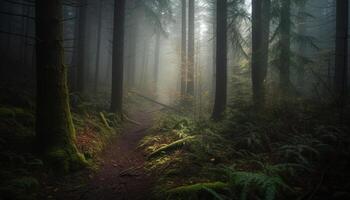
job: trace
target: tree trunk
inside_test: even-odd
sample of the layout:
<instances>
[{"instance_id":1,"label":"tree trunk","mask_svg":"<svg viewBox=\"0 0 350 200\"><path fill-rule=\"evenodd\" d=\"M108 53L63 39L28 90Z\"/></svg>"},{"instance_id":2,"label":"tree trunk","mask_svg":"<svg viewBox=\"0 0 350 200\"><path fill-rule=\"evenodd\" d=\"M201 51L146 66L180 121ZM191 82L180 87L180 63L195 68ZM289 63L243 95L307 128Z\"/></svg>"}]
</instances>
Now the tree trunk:
<instances>
[{"instance_id":1,"label":"tree trunk","mask_svg":"<svg viewBox=\"0 0 350 200\"><path fill-rule=\"evenodd\" d=\"M298 15L298 19L297 30L299 35L305 35L306 33L306 21L307 19L304 13L305 13L306 8L304 3L299 9ZM300 56L297 61L298 67L296 68L297 72L297 80L298 88L303 89L305 85L304 86L305 78L305 65L302 58ZM298 44L298 54L302 55L303 56L305 55L307 46L305 43L302 43Z\"/></svg>"},{"instance_id":2,"label":"tree trunk","mask_svg":"<svg viewBox=\"0 0 350 200\"><path fill-rule=\"evenodd\" d=\"M154 69L154 74L153 72L154 78L154 86L155 94L157 94L157 90L158 76L159 70L160 54L160 45L161 35L160 30L157 30L156 33L155 46Z\"/></svg>"},{"instance_id":3,"label":"tree trunk","mask_svg":"<svg viewBox=\"0 0 350 200\"><path fill-rule=\"evenodd\" d=\"M76 9L75 7L75 16L77 16L77 17L74 22L74 34L73 49L71 63L69 70L69 84L70 90L74 91L78 91L78 67L79 45L80 41L79 34L80 25L79 22L79 18L78 16L80 12L78 11L81 10L77 7Z\"/></svg>"},{"instance_id":4,"label":"tree trunk","mask_svg":"<svg viewBox=\"0 0 350 200\"><path fill-rule=\"evenodd\" d=\"M123 74L124 66L123 68L124 54L124 35L125 13L125 6L126 0L115 0L114 19L113 45L112 64L112 80L111 103L111 111L122 117L122 113L123 91Z\"/></svg>"},{"instance_id":5,"label":"tree trunk","mask_svg":"<svg viewBox=\"0 0 350 200\"><path fill-rule=\"evenodd\" d=\"M252 59L251 63L252 71L252 78L253 100L254 104L259 107L263 106L265 101L265 81L267 72L268 60L269 33L270 13L270 0L253 0L252 3Z\"/></svg>"},{"instance_id":6,"label":"tree trunk","mask_svg":"<svg viewBox=\"0 0 350 200\"><path fill-rule=\"evenodd\" d=\"M283 95L284 94L288 94L291 88L290 73L290 43L291 21L291 0L283 0L282 3L281 13L280 24L281 31L280 46L281 50L279 59L280 83L279 87Z\"/></svg>"},{"instance_id":7,"label":"tree trunk","mask_svg":"<svg viewBox=\"0 0 350 200\"><path fill-rule=\"evenodd\" d=\"M212 119L219 120L223 115L226 106L227 98L227 0L219 0L215 3L217 3L217 14L216 18L217 22L216 29L216 84L215 97L214 108L212 116Z\"/></svg>"},{"instance_id":8,"label":"tree trunk","mask_svg":"<svg viewBox=\"0 0 350 200\"><path fill-rule=\"evenodd\" d=\"M139 24L138 14L139 8L138 2L137 0L133 0L129 2L131 3L130 8L132 10L130 14L128 15L131 15L130 20L131 22L129 34L131 34L128 36L129 42L128 55L126 72L127 76L126 79L127 83L127 87L132 88L135 86L135 75L137 55L137 43Z\"/></svg>"},{"instance_id":9,"label":"tree trunk","mask_svg":"<svg viewBox=\"0 0 350 200\"><path fill-rule=\"evenodd\" d=\"M102 20L102 14L103 4L103 0L100 0L99 4L98 13L98 26L97 43L96 57L95 70L94 87L94 89L95 95L98 91L99 73L100 55L101 43L102 25L103 21Z\"/></svg>"},{"instance_id":10,"label":"tree trunk","mask_svg":"<svg viewBox=\"0 0 350 200\"><path fill-rule=\"evenodd\" d=\"M86 14L87 0L81 0L81 6L79 9L79 17L78 23L79 27L78 32L79 30L77 41L78 39L77 59L77 92L82 93L84 93L85 87L85 56L86 48L85 46L87 37L86 30Z\"/></svg>"},{"instance_id":11,"label":"tree trunk","mask_svg":"<svg viewBox=\"0 0 350 200\"><path fill-rule=\"evenodd\" d=\"M75 143L75 132L70 111L68 90L67 83L67 69L63 62L64 58L63 39L63 26L61 21L63 17L62 0L51 1L43 0L36 0L36 37L39 39L36 45L37 65L37 92L36 117L37 147L40 153L44 156L46 161L56 170L60 172L67 172L75 169L81 166L85 161L82 155L78 153Z\"/></svg>"},{"instance_id":12,"label":"tree trunk","mask_svg":"<svg viewBox=\"0 0 350 200\"><path fill-rule=\"evenodd\" d=\"M348 4L349 4L347 0L337 0L336 3L336 46L335 69L335 73L334 82L335 90L337 95L338 103L342 105L345 103L346 98L347 94L348 64L348 20Z\"/></svg>"},{"instance_id":13,"label":"tree trunk","mask_svg":"<svg viewBox=\"0 0 350 200\"><path fill-rule=\"evenodd\" d=\"M188 60L187 83L187 95L191 97L195 96L194 95L194 39L195 41L194 36L195 32L194 29L195 24L194 20L195 16L195 1L193 0L189 0L189 4L188 25Z\"/></svg>"},{"instance_id":14,"label":"tree trunk","mask_svg":"<svg viewBox=\"0 0 350 200\"><path fill-rule=\"evenodd\" d=\"M269 47L270 33L270 29L271 9L271 0L263 0L262 7L262 53L262 61L261 66L262 70L262 85L263 83L262 92L262 100L261 100L264 105L265 101L265 85L267 74L269 63Z\"/></svg>"},{"instance_id":15,"label":"tree trunk","mask_svg":"<svg viewBox=\"0 0 350 200\"><path fill-rule=\"evenodd\" d=\"M187 67L186 57L187 55L187 33L187 2L186 0L182 0L182 14L181 19L182 17L181 34L181 94L183 97L186 93L186 85Z\"/></svg>"}]
</instances>

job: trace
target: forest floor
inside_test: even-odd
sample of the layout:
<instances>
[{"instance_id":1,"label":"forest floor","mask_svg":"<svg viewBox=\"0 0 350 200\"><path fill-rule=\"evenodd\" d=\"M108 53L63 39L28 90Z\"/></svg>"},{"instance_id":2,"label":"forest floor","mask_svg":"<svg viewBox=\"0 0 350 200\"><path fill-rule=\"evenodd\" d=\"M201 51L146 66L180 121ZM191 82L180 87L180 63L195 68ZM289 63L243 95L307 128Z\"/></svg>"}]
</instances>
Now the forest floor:
<instances>
[{"instance_id":1,"label":"forest floor","mask_svg":"<svg viewBox=\"0 0 350 200\"><path fill-rule=\"evenodd\" d=\"M154 115L160 108L153 107L146 110L136 110L132 111L129 117L135 122L127 121L121 132L120 136L114 138L101 154L99 160L99 167L97 171L91 174L91 172L81 172L70 177L70 180L65 180L57 186L49 186L51 189L49 196L53 199L88 200L118 200L143 200L149 198L154 180L151 175L144 170L144 165L146 160L146 156L142 150L138 148L139 143L147 134L149 129L152 125ZM82 176L89 177L84 183L78 183Z\"/></svg>"}]
</instances>

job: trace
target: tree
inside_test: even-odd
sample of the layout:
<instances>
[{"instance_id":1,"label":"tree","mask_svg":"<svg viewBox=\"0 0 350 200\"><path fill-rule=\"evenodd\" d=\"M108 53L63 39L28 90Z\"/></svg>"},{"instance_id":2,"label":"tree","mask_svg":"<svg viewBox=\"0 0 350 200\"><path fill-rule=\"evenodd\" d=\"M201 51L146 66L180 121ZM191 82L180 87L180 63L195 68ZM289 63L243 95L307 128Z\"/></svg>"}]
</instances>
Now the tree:
<instances>
[{"instance_id":1,"label":"tree","mask_svg":"<svg viewBox=\"0 0 350 200\"><path fill-rule=\"evenodd\" d=\"M279 87L282 93L287 94L289 93L291 85L290 76L290 60L291 52L290 48L291 42L290 43L291 29L291 0L284 0L281 2L280 25L280 41L279 45L280 49L279 62L279 76L280 80Z\"/></svg>"},{"instance_id":2,"label":"tree","mask_svg":"<svg viewBox=\"0 0 350 200\"><path fill-rule=\"evenodd\" d=\"M212 119L219 120L223 115L226 106L227 98L227 0L219 0L215 3L217 4L216 18L217 22L216 29L216 85L214 105L214 109L212 115Z\"/></svg>"},{"instance_id":3,"label":"tree","mask_svg":"<svg viewBox=\"0 0 350 200\"><path fill-rule=\"evenodd\" d=\"M137 53L137 43L139 28L139 23L140 11L142 3L141 1L137 0L132 0L129 2L130 10L130 14L129 12L130 18L130 29L128 38L130 38L130 40L128 40L128 49L129 53L127 61L126 76L127 87L133 88L135 85L135 79L136 63L137 57L136 59Z\"/></svg>"},{"instance_id":4,"label":"tree","mask_svg":"<svg viewBox=\"0 0 350 200\"><path fill-rule=\"evenodd\" d=\"M161 34L160 30L157 29L156 32L155 45L155 49L154 66L154 74L153 72L154 78L154 87L156 93L157 88L158 76L159 70L160 54L160 46L161 38Z\"/></svg>"},{"instance_id":5,"label":"tree","mask_svg":"<svg viewBox=\"0 0 350 200\"><path fill-rule=\"evenodd\" d=\"M265 85L264 87L267 72L268 60L269 35L270 17L270 0L253 0L252 3L252 59L251 63L252 71L252 78L253 100L254 104L258 107L264 106L265 96Z\"/></svg>"},{"instance_id":6,"label":"tree","mask_svg":"<svg viewBox=\"0 0 350 200\"><path fill-rule=\"evenodd\" d=\"M77 68L77 92L82 93L84 92L85 82L85 54L86 48L85 46L87 37L86 32L86 10L87 0L81 0L80 2L81 4L79 10L78 23L77 25L79 26L78 31L78 38L76 38L78 42L77 47Z\"/></svg>"},{"instance_id":7,"label":"tree","mask_svg":"<svg viewBox=\"0 0 350 200\"><path fill-rule=\"evenodd\" d=\"M57 170L64 172L76 169L82 165L85 161L83 156L79 154L75 145L75 132L70 111L68 90L67 83L67 69L63 62L64 58L63 39L63 28L62 21L63 17L62 0L51 1L43 0L37 0L35 9L36 21L36 33L37 41L36 48L37 70L37 91L36 114L36 132L37 146L39 151L44 157L47 162Z\"/></svg>"},{"instance_id":8,"label":"tree","mask_svg":"<svg viewBox=\"0 0 350 200\"><path fill-rule=\"evenodd\" d=\"M187 17L187 2L186 0L182 0L182 7L181 22L182 20L181 29L181 94L183 97L186 93L186 84L187 66L186 57L187 53L186 49L187 41L187 33L186 35L187 29L187 21L186 23Z\"/></svg>"},{"instance_id":9,"label":"tree","mask_svg":"<svg viewBox=\"0 0 350 200\"><path fill-rule=\"evenodd\" d=\"M195 1L193 0L189 0L188 19L188 59L187 68L188 66L187 73L187 94L191 97L195 96L194 95L194 42L195 38L194 34L195 34L194 28L195 24L194 17L195 19Z\"/></svg>"},{"instance_id":10,"label":"tree","mask_svg":"<svg viewBox=\"0 0 350 200\"><path fill-rule=\"evenodd\" d=\"M102 20L102 14L103 4L103 0L101 0L99 1L98 16L98 27L97 32L98 30L97 37L97 43L96 58L95 69L94 88L94 92L97 93L98 91L99 73L100 55L101 43L102 25L103 21Z\"/></svg>"},{"instance_id":11,"label":"tree","mask_svg":"<svg viewBox=\"0 0 350 200\"><path fill-rule=\"evenodd\" d=\"M111 104L111 111L115 113L121 117L122 116L123 84L123 73L124 69L123 64L124 58L123 60L124 54L124 35L125 13L125 6L126 0L115 0L114 21L113 41L112 68L112 81Z\"/></svg>"},{"instance_id":12,"label":"tree","mask_svg":"<svg viewBox=\"0 0 350 200\"><path fill-rule=\"evenodd\" d=\"M336 3L336 43L335 70L334 83L336 94L340 104L344 105L347 93L348 71L348 19L349 15L348 10L348 4L349 4L347 0L337 0Z\"/></svg>"}]
</instances>

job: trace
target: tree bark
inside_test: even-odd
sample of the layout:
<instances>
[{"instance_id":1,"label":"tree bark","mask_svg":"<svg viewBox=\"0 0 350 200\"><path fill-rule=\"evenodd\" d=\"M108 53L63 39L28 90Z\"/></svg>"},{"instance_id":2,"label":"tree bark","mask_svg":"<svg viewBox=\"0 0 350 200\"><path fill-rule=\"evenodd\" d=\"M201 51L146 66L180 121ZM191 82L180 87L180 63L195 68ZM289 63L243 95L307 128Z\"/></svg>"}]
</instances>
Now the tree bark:
<instances>
[{"instance_id":1,"label":"tree bark","mask_svg":"<svg viewBox=\"0 0 350 200\"><path fill-rule=\"evenodd\" d=\"M186 57L187 55L187 33L187 2L186 0L182 0L182 13L181 20L182 18L181 31L181 95L184 96L185 96L186 92L186 85L187 67Z\"/></svg>"},{"instance_id":2,"label":"tree bark","mask_svg":"<svg viewBox=\"0 0 350 200\"><path fill-rule=\"evenodd\" d=\"M112 70L112 78L111 107L111 111L122 117L123 90L123 72L124 68L123 64L124 60L124 35L125 13L125 6L126 0L115 0L114 19L113 45Z\"/></svg>"},{"instance_id":3,"label":"tree bark","mask_svg":"<svg viewBox=\"0 0 350 200\"><path fill-rule=\"evenodd\" d=\"M279 60L280 82L279 87L283 95L284 94L288 94L291 88L290 73L290 43L291 21L291 0L283 0L282 3L280 22L281 34L280 42L280 46L281 50Z\"/></svg>"},{"instance_id":4,"label":"tree bark","mask_svg":"<svg viewBox=\"0 0 350 200\"><path fill-rule=\"evenodd\" d=\"M102 14L103 4L103 0L100 0L99 4L98 13L98 26L97 43L96 57L95 70L94 85L94 89L95 95L98 91L99 73L100 55L101 43L102 25L103 21L102 20Z\"/></svg>"},{"instance_id":5,"label":"tree bark","mask_svg":"<svg viewBox=\"0 0 350 200\"><path fill-rule=\"evenodd\" d=\"M70 90L74 91L78 91L78 69L79 45L80 41L79 34L79 16L78 18L80 8L76 7L75 10L75 16L77 16L74 22L74 34L73 49L71 63L69 70L69 86Z\"/></svg>"},{"instance_id":6,"label":"tree bark","mask_svg":"<svg viewBox=\"0 0 350 200\"><path fill-rule=\"evenodd\" d=\"M349 4L347 0L337 0L336 3L336 48L335 65L335 69L334 84L337 97L339 104L343 105L345 102L347 94L348 74L348 19L349 15L348 10L348 4Z\"/></svg>"},{"instance_id":7,"label":"tree bark","mask_svg":"<svg viewBox=\"0 0 350 200\"><path fill-rule=\"evenodd\" d=\"M217 120L221 119L223 115L226 106L227 100L227 0L219 0L216 2L217 6L217 14L216 18L217 22L216 31L216 83L215 98L214 107L212 115L212 119Z\"/></svg>"},{"instance_id":8,"label":"tree bark","mask_svg":"<svg viewBox=\"0 0 350 200\"><path fill-rule=\"evenodd\" d=\"M252 71L252 80L253 100L254 104L258 107L263 106L265 101L265 81L267 72L268 60L269 33L270 19L270 0L253 0L252 3L252 59L251 63Z\"/></svg>"},{"instance_id":9,"label":"tree bark","mask_svg":"<svg viewBox=\"0 0 350 200\"><path fill-rule=\"evenodd\" d=\"M188 60L187 81L187 95L191 97L195 96L194 95L194 43L195 37L194 39L195 30L194 32L195 26L195 21L194 23L195 13L195 1L193 0L189 0L188 23Z\"/></svg>"},{"instance_id":10,"label":"tree bark","mask_svg":"<svg viewBox=\"0 0 350 200\"><path fill-rule=\"evenodd\" d=\"M137 57L136 59L137 53L137 43L139 24L138 13L139 9L139 5L137 0L131 0L130 3L130 9L132 10L130 14L128 15L131 15L130 20L131 22L129 34L131 34L127 37L130 39L128 43L129 46L128 51L129 56L128 54L126 73L127 75L126 79L127 83L127 87L132 88L135 86L135 77L136 63Z\"/></svg>"},{"instance_id":11,"label":"tree bark","mask_svg":"<svg viewBox=\"0 0 350 200\"><path fill-rule=\"evenodd\" d=\"M77 92L82 93L84 93L85 87L85 56L86 48L85 46L87 37L86 30L86 12L87 0L81 0L81 6L79 9L79 17L78 23L79 27L78 32L79 30L77 41L78 39L77 60Z\"/></svg>"},{"instance_id":12,"label":"tree bark","mask_svg":"<svg viewBox=\"0 0 350 200\"><path fill-rule=\"evenodd\" d=\"M62 172L67 172L76 169L82 165L85 161L83 156L79 154L75 145L75 132L70 111L68 90L67 83L67 69L64 64L63 33L62 16L63 18L62 0L49 1L45 0L37 0L35 12L36 14L36 36L38 40L36 45L37 73L37 90L36 119L37 147L39 151L44 157L47 162L56 170Z\"/></svg>"},{"instance_id":13,"label":"tree bark","mask_svg":"<svg viewBox=\"0 0 350 200\"><path fill-rule=\"evenodd\" d=\"M307 19L304 13L305 13L306 8L304 3L299 9L298 15L298 19L297 30L299 35L305 35L306 33L306 21ZM297 61L298 67L296 68L297 72L297 83L299 88L302 89L304 88L305 76L305 65L302 58L301 59L300 55ZM307 46L305 43L302 43L298 44L298 54L303 55L307 52L306 51Z\"/></svg>"},{"instance_id":14,"label":"tree bark","mask_svg":"<svg viewBox=\"0 0 350 200\"><path fill-rule=\"evenodd\" d=\"M155 47L154 68L153 77L154 75L154 83L155 95L157 92L157 88L158 78L159 70L160 54L160 45L161 35L160 30L157 30L156 33L155 43Z\"/></svg>"}]
</instances>

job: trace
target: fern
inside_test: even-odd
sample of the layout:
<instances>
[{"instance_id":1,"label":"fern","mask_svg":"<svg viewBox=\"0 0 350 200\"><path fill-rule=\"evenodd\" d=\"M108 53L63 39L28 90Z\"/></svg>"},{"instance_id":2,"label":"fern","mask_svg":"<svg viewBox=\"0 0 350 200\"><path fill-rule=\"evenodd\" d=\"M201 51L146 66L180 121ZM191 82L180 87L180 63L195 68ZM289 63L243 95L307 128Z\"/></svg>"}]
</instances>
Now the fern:
<instances>
[{"instance_id":1,"label":"fern","mask_svg":"<svg viewBox=\"0 0 350 200\"><path fill-rule=\"evenodd\" d=\"M274 175L270 175L260 172L255 172L233 171L229 171L230 183L236 187L241 188L241 199L243 200L248 199L248 195L256 188L263 196L264 200L272 200L276 199L277 194L279 190L285 190L292 191L292 189L285 183L281 177L275 174Z\"/></svg>"}]
</instances>

